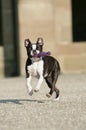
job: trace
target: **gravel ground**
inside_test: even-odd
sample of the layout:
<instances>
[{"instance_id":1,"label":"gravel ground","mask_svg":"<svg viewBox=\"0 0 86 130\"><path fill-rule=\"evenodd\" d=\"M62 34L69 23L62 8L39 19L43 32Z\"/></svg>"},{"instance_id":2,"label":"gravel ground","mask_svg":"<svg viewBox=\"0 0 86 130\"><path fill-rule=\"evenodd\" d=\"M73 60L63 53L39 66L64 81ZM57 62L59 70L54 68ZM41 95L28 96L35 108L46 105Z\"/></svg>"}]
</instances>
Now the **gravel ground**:
<instances>
[{"instance_id":1,"label":"gravel ground","mask_svg":"<svg viewBox=\"0 0 86 130\"><path fill-rule=\"evenodd\" d=\"M60 90L60 100L58 101L53 101L54 95L49 100L46 96L46 94L49 90L45 82L43 82L42 86L39 92L38 93L34 93L32 97L29 96L25 85L25 78L23 77L14 78L0 79L0 130L86 130L86 74L67 74L63 75L64 74L60 75L58 80L57 85ZM35 86L37 79L34 78L32 82L33 86Z\"/></svg>"}]
</instances>

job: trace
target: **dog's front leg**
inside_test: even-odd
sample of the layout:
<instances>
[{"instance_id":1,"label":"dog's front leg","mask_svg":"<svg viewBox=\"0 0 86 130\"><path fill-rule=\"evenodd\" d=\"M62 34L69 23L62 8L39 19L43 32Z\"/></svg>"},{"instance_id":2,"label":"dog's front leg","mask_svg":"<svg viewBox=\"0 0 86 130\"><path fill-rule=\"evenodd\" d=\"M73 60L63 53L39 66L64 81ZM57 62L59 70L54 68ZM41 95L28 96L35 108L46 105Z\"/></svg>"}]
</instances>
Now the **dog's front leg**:
<instances>
[{"instance_id":1,"label":"dog's front leg","mask_svg":"<svg viewBox=\"0 0 86 130\"><path fill-rule=\"evenodd\" d=\"M38 92L40 88L44 78L43 75L43 61L41 61L43 60L39 61L38 65L37 68L38 66L37 71L39 75L39 79L36 87L34 91L37 92Z\"/></svg>"},{"instance_id":2,"label":"dog's front leg","mask_svg":"<svg viewBox=\"0 0 86 130\"><path fill-rule=\"evenodd\" d=\"M30 81L31 83L31 75L27 74L26 75L26 83L29 93L30 97L31 96L33 95L33 91Z\"/></svg>"},{"instance_id":3,"label":"dog's front leg","mask_svg":"<svg viewBox=\"0 0 86 130\"><path fill-rule=\"evenodd\" d=\"M43 81L43 76L41 74L37 84L36 89L33 91L38 92L40 88Z\"/></svg>"}]
</instances>

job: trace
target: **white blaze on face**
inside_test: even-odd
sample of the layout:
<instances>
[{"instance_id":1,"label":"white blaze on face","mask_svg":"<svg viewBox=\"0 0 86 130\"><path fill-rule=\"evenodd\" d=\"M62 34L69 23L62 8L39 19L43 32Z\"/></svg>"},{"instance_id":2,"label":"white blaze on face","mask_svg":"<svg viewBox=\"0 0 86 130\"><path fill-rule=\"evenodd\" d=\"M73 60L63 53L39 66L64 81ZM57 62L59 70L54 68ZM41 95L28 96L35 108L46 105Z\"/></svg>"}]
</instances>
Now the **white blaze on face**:
<instances>
[{"instance_id":1,"label":"white blaze on face","mask_svg":"<svg viewBox=\"0 0 86 130\"><path fill-rule=\"evenodd\" d=\"M33 57L34 53L33 51L35 50L37 54L41 51L37 50L36 49L36 44L34 44L33 43L32 48L31 54Z\"/></svg>"},{"instance_id":2,"label":"white blaze on face","mask_svg":"<svg viewBox=\"0 0 86 130\"><path fill-rule=\"evenodd\" d=\"M34 43L32 46L31 55L33 56L34 55L33 51L36 50L36 45Z\"/></svg>"},{"instance_id":3,"label":"white blaze on face","mask_svg":"<svg viewBox=\"0 0 86 130\"><path fill-rule=\"evenodd\" d=\"M36 50L36 44L33 44L32 46L32 50Z\"/></svg>"}]
</instances>

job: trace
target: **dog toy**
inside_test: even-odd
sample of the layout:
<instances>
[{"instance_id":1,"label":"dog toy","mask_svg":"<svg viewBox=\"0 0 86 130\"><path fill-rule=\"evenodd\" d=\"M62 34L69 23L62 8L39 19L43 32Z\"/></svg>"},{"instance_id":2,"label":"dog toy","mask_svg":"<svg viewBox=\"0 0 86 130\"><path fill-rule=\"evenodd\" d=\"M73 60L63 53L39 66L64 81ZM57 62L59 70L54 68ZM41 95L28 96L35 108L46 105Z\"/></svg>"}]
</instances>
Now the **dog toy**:
<instances>
[{"instance_id":1,"label":"dog toy","mask_svg":"<svg viewBox=\"0 0 86 130\"><path fill-rule=\"evenodd\" d=\"M47 51L49 52L40 52L40 53L35 55L35 57L39 57L38 58L51 55L51 52Z\"/></svg>"}]
</instances>

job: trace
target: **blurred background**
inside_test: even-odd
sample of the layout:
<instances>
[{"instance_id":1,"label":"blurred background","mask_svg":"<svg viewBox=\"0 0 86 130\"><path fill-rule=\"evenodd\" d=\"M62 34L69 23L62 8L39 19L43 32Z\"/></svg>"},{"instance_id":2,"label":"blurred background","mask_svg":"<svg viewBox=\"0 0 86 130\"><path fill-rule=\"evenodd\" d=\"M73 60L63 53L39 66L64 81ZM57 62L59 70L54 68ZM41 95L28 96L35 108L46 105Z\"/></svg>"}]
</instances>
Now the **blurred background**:
<instances>
[{"instance_id":1,"label":"blurred background","mask_svg":"<svg viewBox=\"0 0 86 130\"><path fill-rule=\"evenodd\" d=\"M0 0L0 77L9 77L16 76L25 75L25 62L27 57L25 48L24 47L24 39L29 38L32 42L36 42L37 38L39 37L43 37L44 41L44 50L47 51L51 51L52 55L56 57L60 63L61 67L61 71L64 73L70 73L75 72L82 73L86 72L86 7L85 0L81 1L82 0Z\"/></svg>"}]
</instances>

